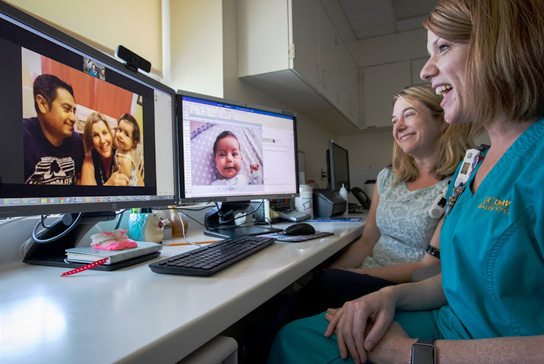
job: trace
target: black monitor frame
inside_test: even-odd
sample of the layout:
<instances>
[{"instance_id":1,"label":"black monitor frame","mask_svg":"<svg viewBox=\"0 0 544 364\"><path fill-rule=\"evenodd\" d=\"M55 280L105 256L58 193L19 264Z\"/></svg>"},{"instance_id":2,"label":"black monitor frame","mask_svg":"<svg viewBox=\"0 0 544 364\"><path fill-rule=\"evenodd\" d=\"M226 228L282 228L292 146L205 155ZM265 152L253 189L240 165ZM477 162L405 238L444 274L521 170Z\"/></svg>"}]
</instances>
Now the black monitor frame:
<instances>
[{"instance_id":1,"label":"black monitor frame","mask_svg":"<svg viewBox=\"0 0 544 364\"><path fill-rule=\"evenodd\" d=\"M152 78L141 73L129 71L126 66L114 58L78 40L59 30L4 2L0 2L0 11L3 16L10 18L39 33L38 37L50 42L58 42L70 49L83 54L90 59L97 60L109 70L118 73L122 77L126 77L129 82L142 84L144 86L161 91L172 97L172 120L173 124L172 131L173 158L174 182L174 193L170 196L158 196L156 189L154 194L150 193L145 195L153 197L144 199L138 198L140 194L137 190L125 198L126 200L114 198L105 202L103 197L99 203L96 198L91 198L91 202L76 203L32 204L19 203L15 205L5 205L0 207L0 218L32 215L87 212L112 211L134 207L149 207L173 205L179 202L179 174L177 168L179 163L176 145L178 145L178 137L177 126L175 122L175 91ZM127 195L126 191L121 191L119 187L112 187L111 196L118 196ZM104 189L96 193L91 192L83 196L104 196ZM55 195L48 198L66 197ZM10 198L0 196L0 200Z\"/></svg>"},{"instance_id":2,"label":"black monitor frame","mask_svg":"<svg viewBox=\"0 0 544 364\"><path fill-rule=\"evenodd\" d=\"M178 159L180 160L179 177L180 185L179 190L181 194L180 201L182 203L215 202L231 202L252 200L265 199L270 199L293 198L299 195L299 187L298 164L296 114L291 112L252 104L223 99L211 96L194 93L182 90L177 91L176 109L178 121L178 139L180 142ZM274 113L292 117L293 119L294 144L295 180L296 190L289 193L280 193L270 194L270 193L229 196L199 197L187 197L185 194L185 168L183 168L184 158L183 149L183 130L182 126L183 120L183 114L182 101L183 97L195 98L207 101L219 103L234 107L253 109L259 111Z\"/></svg>"},{"instance_id":3,"label":"black monitor frame","mask_svg":"<svg viewBox=\"0 0 544 364\"><path fill-rule=\"evenodd\" d=\"M337 144L332 140L330 140L329 147L326 153L327 161L328 180L329 188L332 191L338 192L341 188L343 183L347 191L350 191L349 159L348 151ZM347 179L340 176L341 171L340 168L341 162L343 165L345 161L345 169Z\"/></svg>"},{"instance_id":4,"label":"black monitor frame","mask_svg":"<svg viewBox=\"0 0 544 364\"><path fill-rule=\"evenodd\" d=\"M277 232L282 230L264 226L240 226L235 223L235 216L240 213L249 213L256 208L258 204L250 204L250 200L292 198L299 195L298 159L297 146L296 114L286 111L244 103L178 90L177 97L178 128L180 144L178 157L181 162L180 175L181 203L204 202L217 202L217 207L208 212L205 217L206 235L224 238L234 238L242 236L255 235ZM183 121L183 108L182 103L184 98L196 99L212 103L217 103L228 108L239 109L282 115L291 118L293 123L293 144L294 178L295 188L292 192L284 193L242 194L236 195L210 196L205 197L201 196L186 196L185 179L186 169L182 166L185 161L184 154Z\"/></svg>"}]
</instances>

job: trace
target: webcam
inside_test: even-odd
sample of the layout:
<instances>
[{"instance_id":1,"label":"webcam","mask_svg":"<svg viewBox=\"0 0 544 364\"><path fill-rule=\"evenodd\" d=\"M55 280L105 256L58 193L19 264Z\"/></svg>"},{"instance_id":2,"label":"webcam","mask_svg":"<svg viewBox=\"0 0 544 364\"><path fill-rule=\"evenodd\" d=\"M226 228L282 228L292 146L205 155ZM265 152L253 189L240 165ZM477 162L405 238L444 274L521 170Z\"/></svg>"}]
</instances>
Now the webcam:
<instances>
[{"instance_id":1,"label":"webcam","mask_svg":"<svg viewBox=\"0 0 544 364\"><path fill-rule=\"evenodd\" d=\"M119 44L115 52L115 56L125 61L125 64L127 68L135 72L139 69L149 73L151 69L151 63L125 47Z\"/></svg>"}]
</instances>

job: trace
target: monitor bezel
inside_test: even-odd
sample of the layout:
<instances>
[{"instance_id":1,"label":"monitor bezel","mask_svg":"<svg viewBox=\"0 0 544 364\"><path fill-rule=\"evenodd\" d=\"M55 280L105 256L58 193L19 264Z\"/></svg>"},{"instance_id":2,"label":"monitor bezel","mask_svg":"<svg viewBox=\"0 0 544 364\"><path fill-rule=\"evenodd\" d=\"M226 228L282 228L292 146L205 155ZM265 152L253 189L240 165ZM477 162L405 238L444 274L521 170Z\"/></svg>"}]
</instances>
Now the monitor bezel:
<instances>
[{"instance_id":1,"label":"monitor bezel","mask_svg":"<svg viewBox=\"0 0 544 364\"><path fill-rule=\"evenodd\" d=\"M182 90L176 91L176 108L178 123L178 128L179 152L178 159L180 162L180 167L178 168L179 178L180 203L198 203L221 202L234 202L251 200L293 198L299 196L298 150L297 125L297 120L296 113L255 104L241 102ZM293 118L294 146L295 173L296 185L296 193L272 194L245 195L229 196L191 197L189 198L185 197L185 170L183 167L184 160L183 149L183 116L182 97L188 97L200 99L207 101L217 102L229 105L285 115Z\"/></svg>"},{"instance_id":2,"label":"monitor bezel","mask_svg":"<svg viewBox=\"0 0 544 364\"><path fill-rule=\"evenodd\" d=\"M338 148L345 152L346 156L347 164L347 179L348 179L346 188L348 192L351 190L350 176L349 165L349 154L348 150L335 143L334 140L330 140L329 144L328 157L327 164L328 162L329 176L329 190L338 192L341 187L336 179L335 163L337 152L335 155L335 148Z\"/></svg>"},{"instance_id":3,"label":"monitor bezel","mask_svg":"<svg viewBox=\"0 0 544 364\"><path fill-rule=\"evenodd\" d=\"M67 47L76 50L123 74L145 84L149 87L155 88L168 94L172 97L172 142L174 146L173 150L174 186L174 194L172 198L168 198L155 195L156 199L102 202L92 202L61 204L44 204L4 206L0 207L0 218L49 214L110 211L139 207L152 207L174 205L179 202L179 172L176 168L179 164L177 151L178 139L175 104L176 98L175 90L144 74L128 70L125 65L113 57L77 39L17 8L0 1L0 11L2 15L37 31L39 36L44 35L51 38Z\"/></svg>"}]
</instances>

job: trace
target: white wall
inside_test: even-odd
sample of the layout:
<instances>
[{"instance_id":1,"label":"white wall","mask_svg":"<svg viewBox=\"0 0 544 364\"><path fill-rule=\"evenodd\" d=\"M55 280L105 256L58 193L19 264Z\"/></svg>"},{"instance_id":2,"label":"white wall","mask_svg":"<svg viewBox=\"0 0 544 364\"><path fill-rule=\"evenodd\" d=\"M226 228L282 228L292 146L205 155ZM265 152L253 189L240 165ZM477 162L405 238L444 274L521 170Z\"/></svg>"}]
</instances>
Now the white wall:
<instances>
[{"instance_id":1,"label":"white wall","mask_svg":"<svg viewBox=\"0 0 544 364\"><path fill-rule=\"evenodd\" d=\"M171 56L171 88L184 90L223 98L223 47L222 36L223 32L222 13L222 2L218 0L170 0L170 34Z\"/></svg>"},{"instance_id":2,"label":"white wall","mask_svg":"<svg viewBox=\"0 0 544 364\"><path fill-rule=\"evenodd\" d=\"M160 76L162 75L161 11L161 0L94 0L90 1L72 0L5 0L6 2L27 12L51 24L69 34L112 56L119 44L124 46L151 62L153 68L152 71Z\"/></svg>"}]
</instances>

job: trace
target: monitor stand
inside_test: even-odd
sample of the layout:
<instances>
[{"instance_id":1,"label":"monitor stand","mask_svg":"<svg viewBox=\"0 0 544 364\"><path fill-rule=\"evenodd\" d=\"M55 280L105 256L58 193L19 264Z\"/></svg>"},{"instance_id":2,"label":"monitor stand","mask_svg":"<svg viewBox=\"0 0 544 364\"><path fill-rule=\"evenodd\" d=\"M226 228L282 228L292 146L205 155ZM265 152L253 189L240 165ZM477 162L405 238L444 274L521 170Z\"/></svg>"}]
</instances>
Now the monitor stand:
<instances>
[{"instance_id":1,"label":"monitor stand","mask_svg":"<svg viewBox=\"0 0 544 364\"><path fill-rule=\"evenodd\" d=\"M270 227L262 226L240 226L235 223L236 215L238 213L244 211L249 207L250 203L249 201L245 201L241 202L236 202L222 203L220 208L214 208L207 212L205 216L205 225L207 229L204 231L204 235L218 237L226 239L234 239L246 236L253 236L274 233L283 230Z\"/></svg>"},{"instance_id":2,"label":"monitor stand","mask_svg":"<svg viewBox=\"0 0 544 364\"><path fill-rule=\"evenodd\" d=\"M61 238L45 243L32 242L33 244L24 257L23 262L30 264L70 268L76 268L86 265L83 263L69 263L65 261L65 250L77 246L81 238L97 223L101 221L109 221L115 219L116 216L114 212L94 212L92 213L83 213L83 215L77 224L71 231ZM57 236L68 229L75 220L78 214L69 214L63 214L62 218L54 222L49 229L45 229L36 236L41 240L45 240ZM108 265L102 265L92 268L96 270L113 270L139 263L158 256L160 252L150 254L127 260L116 264Z\"/></svg>"}]
</instances>

